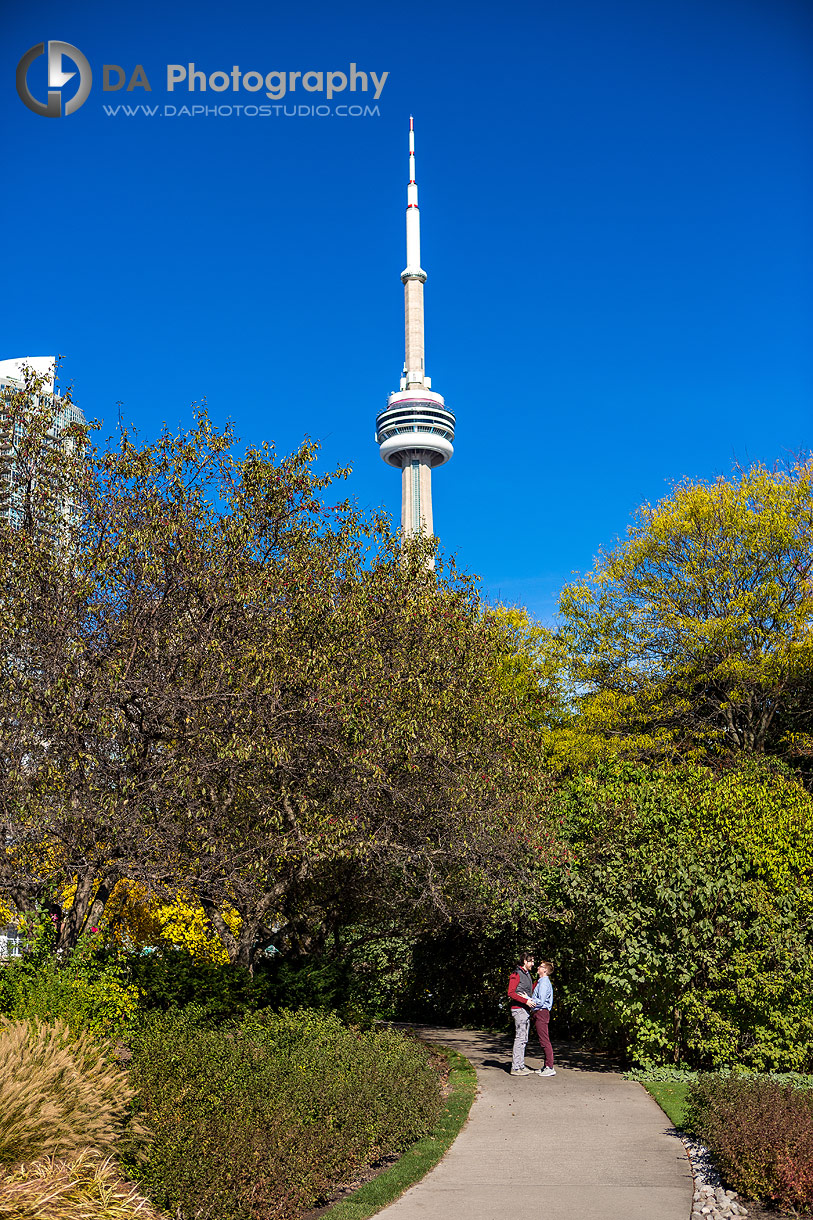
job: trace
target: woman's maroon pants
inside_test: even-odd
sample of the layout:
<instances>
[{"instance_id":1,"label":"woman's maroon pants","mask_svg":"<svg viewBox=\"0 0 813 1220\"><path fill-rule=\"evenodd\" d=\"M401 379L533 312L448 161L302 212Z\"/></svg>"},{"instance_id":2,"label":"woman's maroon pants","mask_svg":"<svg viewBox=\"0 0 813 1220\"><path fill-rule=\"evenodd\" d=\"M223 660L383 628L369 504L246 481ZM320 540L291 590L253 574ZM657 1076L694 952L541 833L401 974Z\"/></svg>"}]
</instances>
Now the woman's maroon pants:
<instances>
[{"instance_id":1,"label":"woman's maroon pants","mask_svg":"<svg viewBox=\"0 0 813 1220\"><path fill-rule=\"evenodd\" d=\"M534 1013L534 1020L536 1032L539 1040L546 1067L552 1067L554 1062L553 1055L553 1051L548 1031L550 1015L550 1010L546 1008L542 1009L537 1009Z\"/></svg>"}]
</instances>

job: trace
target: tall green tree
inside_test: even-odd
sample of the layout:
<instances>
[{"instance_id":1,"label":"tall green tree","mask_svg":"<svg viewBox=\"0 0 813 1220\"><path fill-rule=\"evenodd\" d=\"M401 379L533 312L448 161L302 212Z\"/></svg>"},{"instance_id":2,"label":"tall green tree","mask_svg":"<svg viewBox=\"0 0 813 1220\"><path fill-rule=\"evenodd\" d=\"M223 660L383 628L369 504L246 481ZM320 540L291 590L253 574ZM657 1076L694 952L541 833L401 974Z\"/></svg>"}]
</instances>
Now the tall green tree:
<instances>
[{"instance_id":1,"label":"tall green tree","mask_svg":"<svg viewBox=\"0 0 813 1220\"><path fill-rule=\"evenodd\" d=\"M609 552L602 552L591 576L566 588L561 598L562 640L570 654L572 689L580 695L582 730L644 754L744 754L768 752L810 753L813 701L813 464L809 459L777 472L759 466L713 483L681 482L666 500L641 507L625 541Z\"/></svg>"},{"instance_id":2,"label":"tall green tree","mask_svg":"<svg viewBox=\"0 0 813 1220\"><path fill-rule=\"evenodd\" d=\"M8 847L0 860L0 884L19 909L51 891L62 948L70 950L89 921L98 921L117 882L127 878L168 896L180 888L200 901L234 961L249 966L270 942L307 951L339 923L373 910L425 921L484 910L492 900L526 893L534 878L533 862L547 840L540 832L543 785L524 747L525 722L518 698L494 677L504 634L481 610L473 583L442 564L428 574L424 542L403 550L381 520L325 498L336 475L317 475L312 444L281 460L264 448L237 459L231 432L217 433L202 413L191 430L144 444L125 430L113 444L70 455L32 439L33 460L65 467L75 507L56 546L35 513L19 528L0 529L0 633L5 678L0 692L0 803Z\"/></svg>"}]
</instances>

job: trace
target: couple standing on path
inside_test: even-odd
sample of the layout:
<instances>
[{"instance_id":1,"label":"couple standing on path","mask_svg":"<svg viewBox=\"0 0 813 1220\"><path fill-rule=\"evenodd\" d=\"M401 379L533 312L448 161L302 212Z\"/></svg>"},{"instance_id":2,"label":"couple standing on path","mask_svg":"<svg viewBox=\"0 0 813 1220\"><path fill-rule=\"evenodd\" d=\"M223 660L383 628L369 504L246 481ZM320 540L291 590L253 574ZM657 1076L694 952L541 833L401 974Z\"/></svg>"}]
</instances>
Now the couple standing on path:
<instances>
[{"instance_id":1,"label":"couple standing on path","mask_svg":"<svg viewBox=\"0 0 813 1220\"><path fill-rule=\"evenodd\" d=\"M542 960L537 968L537 981L534 986L530 973L534 964L534 956L529 950L519 955L519 963L510 975L508 992L515 1029L511 1075L534 1075L525 1065L525 1053L529 1035L531 1018L533 1018L545 1065L534 1073L542 1076L552 1076L556 1074L553 1064L553 1052L548 1029L553 993L550 977L553 972L553 963Z\"/></svg>"}]
</instances>

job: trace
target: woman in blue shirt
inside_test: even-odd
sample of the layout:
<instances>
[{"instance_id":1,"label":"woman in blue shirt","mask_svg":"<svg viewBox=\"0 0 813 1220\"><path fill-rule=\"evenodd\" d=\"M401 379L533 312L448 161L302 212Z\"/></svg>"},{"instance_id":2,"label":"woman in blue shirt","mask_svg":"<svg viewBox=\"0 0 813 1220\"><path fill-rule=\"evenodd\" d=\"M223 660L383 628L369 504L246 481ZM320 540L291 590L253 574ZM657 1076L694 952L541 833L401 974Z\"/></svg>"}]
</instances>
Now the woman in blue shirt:
<instances>
[{"instance_id":1,"label":"woman in blue shirt","mask_svg":"<svg viewBox=\"0 0 813 1220\"><path fill-rule=\"evenodd\" d=\"M537 1073L542 1076L552 1076L556 1074L553 1064L553 1051L549 1035L549 1021L553 998L553 990L550 978L553 972L553 962L541 961L537 968L538 980L531 995L534 1006L533 1018L545 1065Z\"/></svg>"}]
</instances>

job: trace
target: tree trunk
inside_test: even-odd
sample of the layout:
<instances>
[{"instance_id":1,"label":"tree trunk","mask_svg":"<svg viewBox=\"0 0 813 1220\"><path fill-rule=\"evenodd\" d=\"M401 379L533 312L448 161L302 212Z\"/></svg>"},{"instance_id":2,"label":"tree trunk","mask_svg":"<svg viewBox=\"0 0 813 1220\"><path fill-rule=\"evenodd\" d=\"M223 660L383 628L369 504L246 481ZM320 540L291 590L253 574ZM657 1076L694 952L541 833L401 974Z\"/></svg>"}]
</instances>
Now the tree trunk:
<instances>
[{"instance_id":1,"label":"tree trunk","mask_svg":"<svg viewBox=\"0 0 813 1220\"><path fill-rule=\"evenodd\" d=\"M90 871L78 879L71 907L64 911L59 924L57 948L67 954L72 953L86 924L94 894L94 889L97 878L96 872Z\"/></svg>"}]
</instances>

